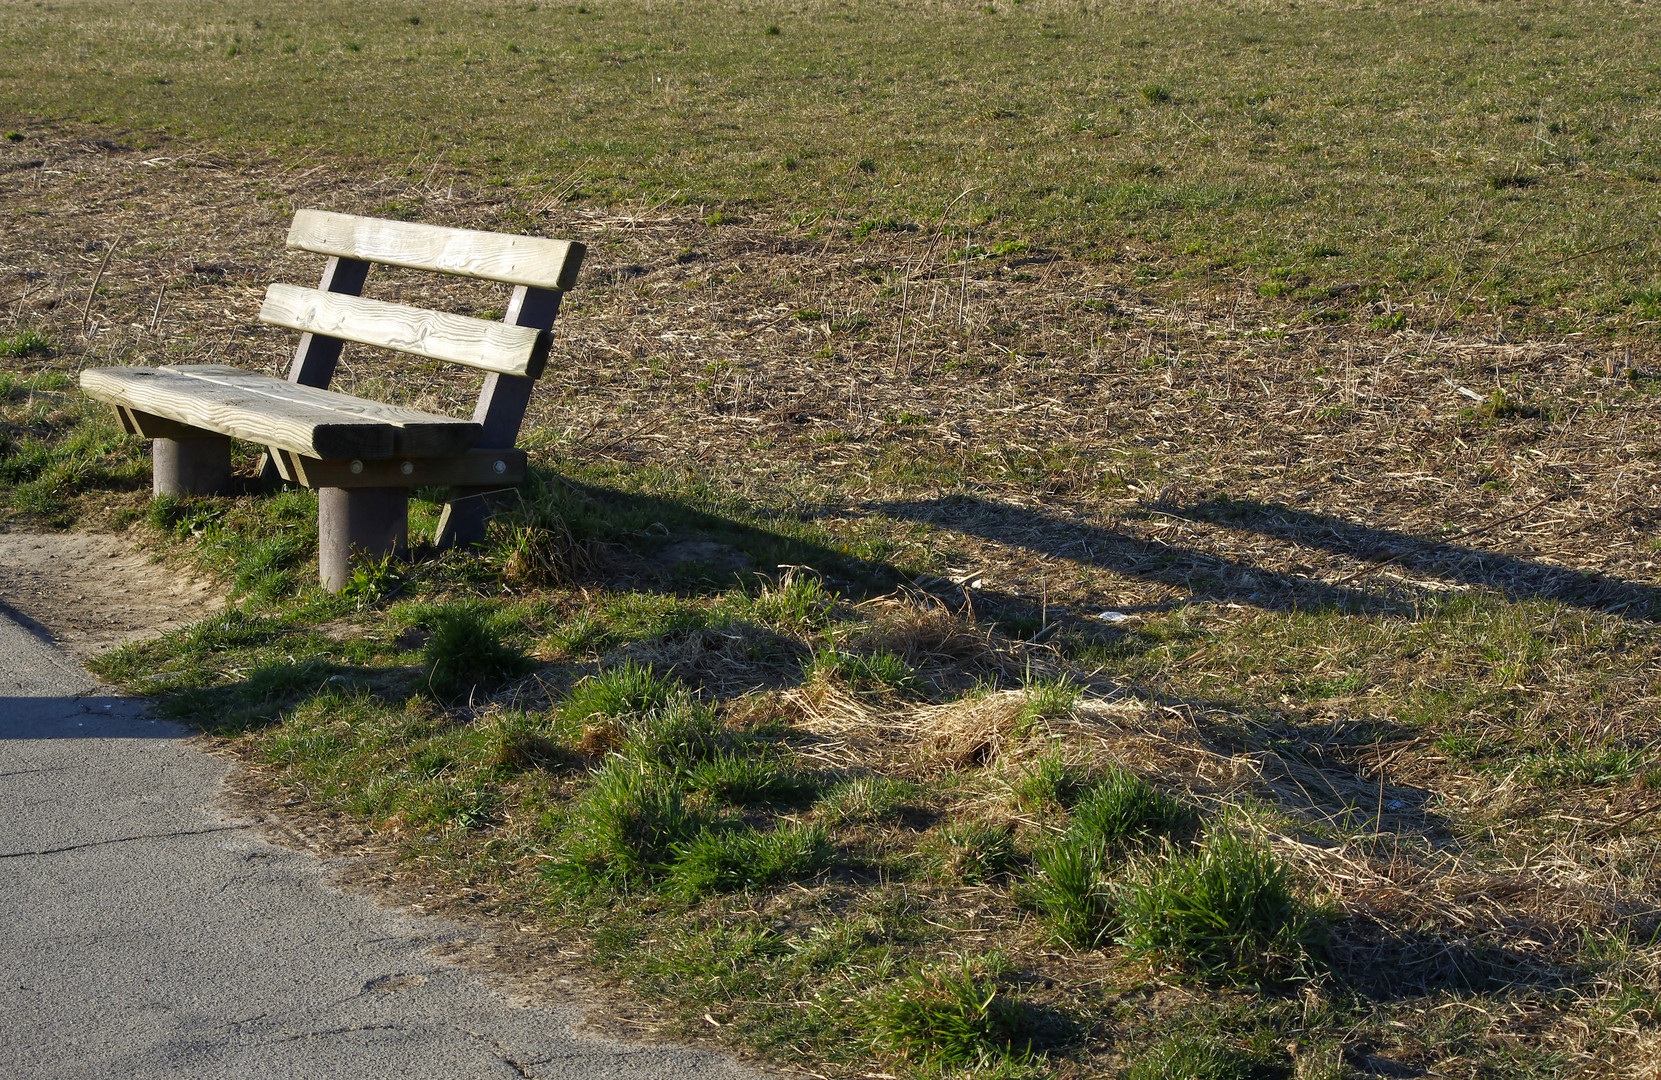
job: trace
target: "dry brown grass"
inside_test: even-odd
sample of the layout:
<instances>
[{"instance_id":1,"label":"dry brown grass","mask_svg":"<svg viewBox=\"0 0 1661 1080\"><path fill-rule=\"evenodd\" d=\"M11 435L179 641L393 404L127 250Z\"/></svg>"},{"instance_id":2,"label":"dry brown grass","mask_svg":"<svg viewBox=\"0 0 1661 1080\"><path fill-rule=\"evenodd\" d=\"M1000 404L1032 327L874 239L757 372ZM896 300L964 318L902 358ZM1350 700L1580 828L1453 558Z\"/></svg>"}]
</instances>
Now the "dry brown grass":
<instances>
[{"instance_id":1,"label":"dry brown grass","mask_svg":"<svg viewBox=\"0 0 1661 1080\"><path fill-rule=\"evenodd\" d=\"M1655 562L1650 540L1658 417L1647 376L1661 369L1653 341L1513 341L1360 333L1349 327L1292 328L1264 337L1281 320L1262 301L1231 294L1177 313L1134 293L1110 268L1047 257L1032 282L977 262L949 318L908 311L899 364L889 355L901 314L895 287L944 290L948 282L887 234L803 244L775 224L712 227L670 213L633 214L560 204L536 212L447 176L345 174L326 162L291 171L278 163L194 158L187 148L126 152L99 132L65 132L53 141L0 149L5 161L44 160L44 166L0 173L9 206L0 311L57 341L68 365L220 358L272 372L287 364L288 336L256 324L257 299L268 281L311 278L315 260L283 253L280 238L294 206L367 212L394 197L418 203L423 220L579 237L593 252L559 329L562 356L532 403L532 443L589 468L721 475L740 496L786 497L852 533L877 514L949 532L944 558L903 533L897 542L944 577L981 581L981 593L1134 611L1156 609L1192 594L1256 605L1385 604L1478 589L1606 607L1652 599ZM474 390L465 371L426 371L406 381L389 358L361 356L343 367L342 387L462 412ZM506 301L470 286L422 284L421 301L481 312ZM1485 397L1497 388L1549 415L1487 419L1458 386ZM117 242L82 336L76 321L111 242ZM410 281L388 272L371 285L372 294L415 299ZM868 327L837 329L856 313ZM796 313L827 311L826 325ZM959 317L977 333L950 333Z\"/></svg>"}]
</instances>

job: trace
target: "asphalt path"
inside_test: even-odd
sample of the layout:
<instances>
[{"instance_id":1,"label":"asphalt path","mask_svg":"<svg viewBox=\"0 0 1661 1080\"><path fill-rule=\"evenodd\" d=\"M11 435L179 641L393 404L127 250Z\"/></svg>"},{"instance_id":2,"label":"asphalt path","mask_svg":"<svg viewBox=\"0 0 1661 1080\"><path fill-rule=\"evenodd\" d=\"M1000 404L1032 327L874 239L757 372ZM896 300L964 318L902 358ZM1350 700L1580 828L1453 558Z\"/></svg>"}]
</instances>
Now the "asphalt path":
<instances>
[{"instance_id":1,"label":"asphalt path","mask_svg":"<svg viewBox=\"0 0 1661 1080\"><path fill-rule=\"evenodd\" d=\"M580 1031L580 1009L524 1004L433 952L468 938L467 930L441 920L398 913L331 888L323 860L265 842L254 823L228 816L219 796L228 765L191 747L182 728L148 717L139 703L112 695L17 614L0 603L0 1077L63 1078L411 1078L556 1077L738 1080L762 1075L717 1054L673 1045L623 1043Z\"/></svg>"}]
</instances>

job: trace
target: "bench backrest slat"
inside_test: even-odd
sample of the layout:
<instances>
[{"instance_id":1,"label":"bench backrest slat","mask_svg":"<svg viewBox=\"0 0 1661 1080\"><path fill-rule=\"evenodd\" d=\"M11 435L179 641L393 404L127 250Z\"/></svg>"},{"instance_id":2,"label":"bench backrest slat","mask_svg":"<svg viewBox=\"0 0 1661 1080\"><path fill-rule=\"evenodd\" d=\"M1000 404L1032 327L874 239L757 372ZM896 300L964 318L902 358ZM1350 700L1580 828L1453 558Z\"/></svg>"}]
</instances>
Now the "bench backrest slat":
<instances>
[{"instance_id":1,"label":"bench backrest slat","mask_svg":"<svg viewBox=\"0 0 1661 1080\"><path fill-rule=\"evenodd\" d=\"M383 220L317 210L301 210L295 215L286 246L321 254L561 291L569 290L574 284L587 248L581 243L537 237L517 236L399 221Z\"/></svg>"},{"instance_id":2,"label":"bench backrest slat","mask_svg":"<svg viewBox=\"0 0 1661 1080\"><path fill-rule=\"evenodd\" d=\"M504 374L539 378L545 366L552 336L546 331L286 284L274 284L269 286L259 318L270 324Z\"/></svg>"}]
</instances>

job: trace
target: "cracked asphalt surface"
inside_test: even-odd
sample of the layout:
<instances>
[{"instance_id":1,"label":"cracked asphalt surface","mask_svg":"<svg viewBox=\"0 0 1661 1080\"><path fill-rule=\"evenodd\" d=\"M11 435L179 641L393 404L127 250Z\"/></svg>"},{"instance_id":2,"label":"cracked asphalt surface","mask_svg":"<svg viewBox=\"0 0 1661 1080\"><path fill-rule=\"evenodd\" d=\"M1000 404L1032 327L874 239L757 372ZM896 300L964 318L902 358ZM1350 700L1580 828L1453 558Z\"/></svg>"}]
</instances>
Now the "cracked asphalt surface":
<instances>
[{"instance_id":1,"label":"cracked asphalt surface","mask_svg":"<svg viewBox=\"0 0 1661 1080\"><path fill-rule=\"evenodd\" d=\"M518 1003L432 951L468 939L466 930L440 920L399 914L327 886L328 865L311 855L270 845L249 821L228 820L215 806L228 765L189 746L184 729L146 716L140 703L114 696L0 603L0 1077L374 1078L574 1077L736 1080L763 1075L719 1054L675 1045L624 1043L580 1031L581 1009Z\"/></svg>"}]
</instances>

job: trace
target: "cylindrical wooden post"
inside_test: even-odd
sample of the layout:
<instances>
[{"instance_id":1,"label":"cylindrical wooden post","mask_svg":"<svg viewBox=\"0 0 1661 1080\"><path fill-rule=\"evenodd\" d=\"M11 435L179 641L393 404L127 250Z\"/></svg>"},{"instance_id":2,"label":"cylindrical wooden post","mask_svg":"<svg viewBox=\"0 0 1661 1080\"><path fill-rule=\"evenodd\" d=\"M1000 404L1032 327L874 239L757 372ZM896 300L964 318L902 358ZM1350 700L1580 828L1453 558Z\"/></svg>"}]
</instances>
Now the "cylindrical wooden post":
<instances>
[{"instance_id":1,"label":"cylindrical wooden post","mask_svg":"<svg viewBox=\"0 0 1661 1080\"><path fill-rule=\"evenodd\" d=\"M390 554L407 555L408 488L341 488L323 487L318 489L319 515L319 566L321 582L328 591L337 592L349 582L353 557L380 558Z\"/></svg>"},{"instance_id":2,"label":"cylindrical wooden post","mask_svg":"<svg viewBox=\"0 0 1661 1080\"><path fill-rule=\"evenodd\" d=\"M231 484L231 439L220 436L208 436L200 438L179 439L157 438L153 440L153 492L158 496L220 495L229 493Z\"/></svg>"}]
</instances>

